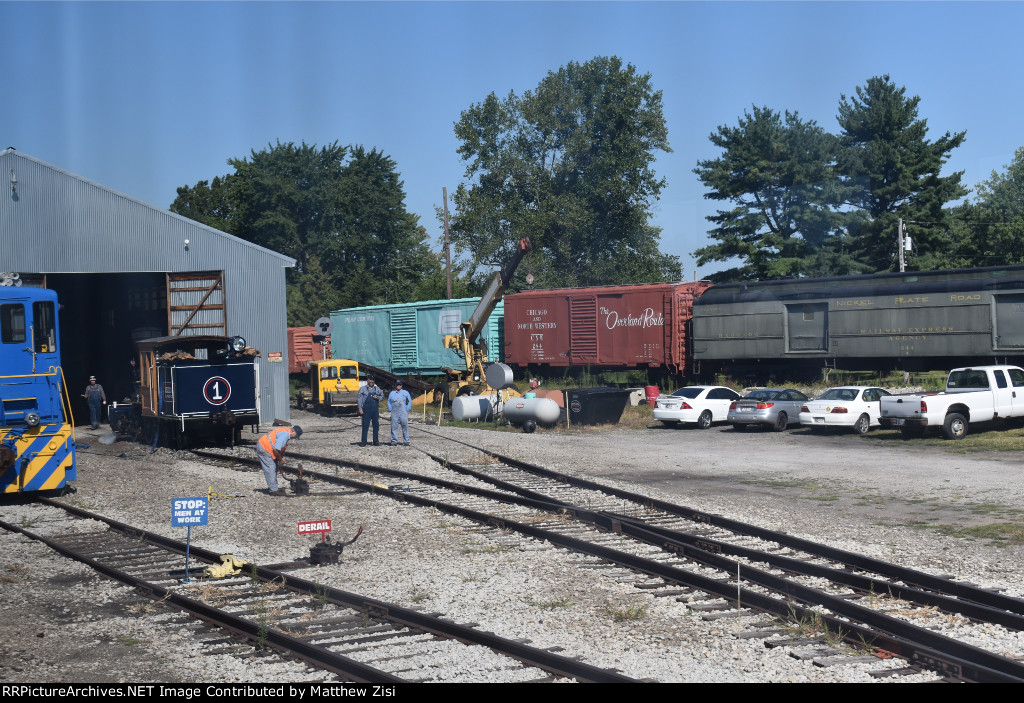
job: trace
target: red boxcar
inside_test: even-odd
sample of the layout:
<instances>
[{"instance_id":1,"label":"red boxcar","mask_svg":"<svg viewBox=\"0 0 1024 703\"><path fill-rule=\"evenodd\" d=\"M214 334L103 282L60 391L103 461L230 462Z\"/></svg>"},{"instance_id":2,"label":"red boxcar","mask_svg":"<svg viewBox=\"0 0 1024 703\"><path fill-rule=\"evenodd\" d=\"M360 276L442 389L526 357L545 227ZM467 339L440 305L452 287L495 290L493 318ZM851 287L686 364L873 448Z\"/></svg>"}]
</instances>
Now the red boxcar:
<instances>
[{"instance_id":1,"label":"red boxcar","mask_svg":"<svg viewBox=\"0 0 1024 703\"><path fill-rule=\"evenodd\" d=\"M316 330L313 326L307 327L296 327L287 329L288 356L289 374L309 373L309 362L331 358L330 335L326 337L327 346L323 347L320 342L313 339ZM323 356L326 349L326 357Z\"/></svg>"},{"instance_id":2,"label":"red boxcar","mask_svg":"<svg viewBox=\"0 0 1024 703\"><path fill-rule=\"evenodd\" d=\"M504 296L505 362L517 366L536 365L566 366L585 365L618 368L642 366L663 367L674 373L683 373L692 354L689 344L693 302L711 284L700 281L689 283L668 283L529 291Z\"/></svg>"}]
</instances>

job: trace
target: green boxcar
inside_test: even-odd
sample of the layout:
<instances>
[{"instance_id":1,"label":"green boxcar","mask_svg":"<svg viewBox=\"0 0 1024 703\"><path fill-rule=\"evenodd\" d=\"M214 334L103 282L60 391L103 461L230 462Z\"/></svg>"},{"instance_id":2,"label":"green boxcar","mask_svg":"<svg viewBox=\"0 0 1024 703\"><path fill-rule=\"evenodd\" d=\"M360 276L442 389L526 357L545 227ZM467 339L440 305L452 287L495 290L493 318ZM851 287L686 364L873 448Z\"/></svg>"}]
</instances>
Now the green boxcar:
<instances>
[{"instance_id":1,"label":"green boxcar","mask_svg":"<svg viewBox=\"0 0 1024 703\"><path fill-rule=\"evenodd\" d=\"M461 322L467 321L479 302L479 297L351 308L332 312L330 316L333 324L331 343L333 357L352 359L396 374L430 376L443 374L442 368L464 369L464 361L454 351L443 347L444 334L458 334ZM481 337L486 341L489 362L501 361L504 346L503 331L504 304L500 301L487 323Z\"/></svg>"}]
</instances>

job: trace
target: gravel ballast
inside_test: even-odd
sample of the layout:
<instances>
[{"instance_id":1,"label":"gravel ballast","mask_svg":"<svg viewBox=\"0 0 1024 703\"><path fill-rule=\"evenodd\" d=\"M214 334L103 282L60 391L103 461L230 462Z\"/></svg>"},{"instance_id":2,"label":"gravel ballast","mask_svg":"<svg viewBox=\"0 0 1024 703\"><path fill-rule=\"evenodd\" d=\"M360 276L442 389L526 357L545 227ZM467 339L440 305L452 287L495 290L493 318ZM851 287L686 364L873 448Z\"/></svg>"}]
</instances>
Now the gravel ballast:
<instances>
[{"instance_id":1,"label":"gravel ballast","mask_svg":"<svg viewBox=\"0 0 1024 703\"><path fill-rule=\"evenodd\" d=\"M630 677L662 681L875 681L867 672L902 664L882 662L819 667L792 657L786 647L767 649L761 639L737 639L736 633L766 619L760 615L707 619L678 602L632 587L643 579L519 536L488 529L438 512L317 483L307 497L272 497L257 468L214 466L185 453L120 442L103 448L88 432L79 440L93 445L79 454L78 491L64 500L150 531L184 539L184 529L170 527L170 499L216 493L245 495L241 498L213 498L210 525L192 530L193 544L265 565L306 557L314 538L296 534L298 520L331 519L336 540L347 540L361 524L365 534L345 550L340 564L299 571L303 578L409 607L416 607L543 647L555 647L594 666L613 667ZM439 470L418 448L459 462L479 459L481 455L429 432L480 445L557 470L584 476L702 510L1023 597L1021 546L1001 547L961 536L963 528L1020 520L1024 498L1015 458L995 453L959 454L854 436L814 436L802 431L742 433L719 427L705 430L589 428L531 434L411 425L413 447L357 447L358 430L351 418L322 418L298 411L292 419L308 430L292 449L414 471ZM303 681L323 679L295 661L200 654L201 640L220 636L20 536L1 534L4 582L0 628L0 681L175 681L186 682ZM9 500L0 505L0 518L43 534L60 531L53 508ZM1024 640L1018 633L971 633L966 638L997 638L981 645L1017 657L1024 651ZM486 668L456 661L453 671L436 673L440 680L495 680ZM936 627L967 633L963 622L937 623ZM901 681L931 680L928 674L897 678ZM254 456L252 445L235 450L243 457Z\"/></svg>"}]
</instances>

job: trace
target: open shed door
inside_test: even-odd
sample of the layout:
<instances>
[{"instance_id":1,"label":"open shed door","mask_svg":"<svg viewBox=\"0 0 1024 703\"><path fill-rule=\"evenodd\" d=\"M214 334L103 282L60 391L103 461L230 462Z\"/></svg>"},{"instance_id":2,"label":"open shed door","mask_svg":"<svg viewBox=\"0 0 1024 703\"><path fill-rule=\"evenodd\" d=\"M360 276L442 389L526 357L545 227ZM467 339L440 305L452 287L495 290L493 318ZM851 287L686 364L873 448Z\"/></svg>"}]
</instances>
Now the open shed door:
<instances>
[{"instance_id":1,"label":"open shed door","mask_svg":"<svg viewBox=\"0 0 1024 703\"><path fill-rule=\"evenodd\" d=\"M168 316L168 333L173 336L206 335L216 335L227 336L226 312L223 271L208 272L172 273L166 274L167 284Z\"/></svg>"}]
</instances>

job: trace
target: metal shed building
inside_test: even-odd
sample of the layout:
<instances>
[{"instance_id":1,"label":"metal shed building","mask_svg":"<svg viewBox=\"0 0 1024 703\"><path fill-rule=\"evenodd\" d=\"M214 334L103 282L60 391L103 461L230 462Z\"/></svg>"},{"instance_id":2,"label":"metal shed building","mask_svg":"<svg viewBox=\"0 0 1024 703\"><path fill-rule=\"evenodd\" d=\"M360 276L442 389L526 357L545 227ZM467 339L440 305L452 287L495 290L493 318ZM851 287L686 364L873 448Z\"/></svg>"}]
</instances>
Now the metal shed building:
<instances>
[{"instance_id":1,"label":"metal shed building","mask_svg":"<svg viewBox=\"0 0 1024 703\"><path fill-rule=\"evenodd\" d=\"M85 386L90 375L96 375L113 402L132 393L134 382L134 341L165 335L213 334L240 335L263 354L258 363L261 422L289 418L286 336L285 268L294 265L295 260L113 190L8 147L0 152L0 242L3 252L0 270L18 273L26 285L44 285L57 291L61 305L62 361L72 398L78 399L77 389Z\"/></svg>"}]
</instances>

